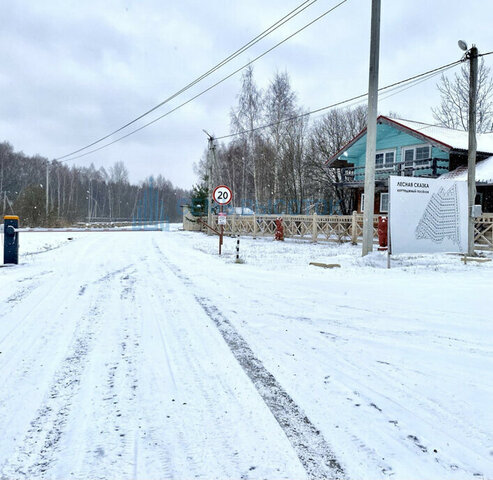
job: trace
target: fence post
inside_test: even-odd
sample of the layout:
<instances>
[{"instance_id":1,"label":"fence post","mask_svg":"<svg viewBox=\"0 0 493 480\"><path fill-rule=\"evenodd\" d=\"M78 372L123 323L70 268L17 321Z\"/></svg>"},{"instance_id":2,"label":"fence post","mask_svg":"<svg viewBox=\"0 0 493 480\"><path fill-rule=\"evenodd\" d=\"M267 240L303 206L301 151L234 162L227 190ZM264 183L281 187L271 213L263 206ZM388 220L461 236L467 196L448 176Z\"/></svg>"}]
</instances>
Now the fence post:
<instances>
[{"instance_id":1,"label":"fence post","mask_svg":"<svg viewBox=\"0 0 493 480\"><path fill-rule=\"evenodd\" d=\"M313 213L312 228L312 242L315 243L317 242L318 236L318 224L317 213L315 212Z\"/></svg>"},{"instance_id":2,"label":"fence post","mask_svg":"<svg viewBox=\"0 0 493 480\"><path fill-rule=\"evenodd\" d=\"M352 217L351 232L351 241L353 245L357 244L358 237L357 230L357 211L353 211Z\"/></svg>"},{"instance_id":3,"label":"fence post","mask_svg":"<svg viewBox=\"0 0 493 480\"><path fill-rule=\"evenodd\" d=\"M258 229L257 227L256 214L254 214L253 217L253 224L254 222L253 229L253 237L256 238Z\"/></svg>"},{"instance_id":4,"label":"fence post","mask_svg":"<svg viewBox=\"0 0 493 480\"><path fill-rule=\"evenodd\" d=\"M232 221L231 230L232 228L231 234L234 235L236 234L236 214L235 212L232 216Z\"/></svg>"}]
</instances>

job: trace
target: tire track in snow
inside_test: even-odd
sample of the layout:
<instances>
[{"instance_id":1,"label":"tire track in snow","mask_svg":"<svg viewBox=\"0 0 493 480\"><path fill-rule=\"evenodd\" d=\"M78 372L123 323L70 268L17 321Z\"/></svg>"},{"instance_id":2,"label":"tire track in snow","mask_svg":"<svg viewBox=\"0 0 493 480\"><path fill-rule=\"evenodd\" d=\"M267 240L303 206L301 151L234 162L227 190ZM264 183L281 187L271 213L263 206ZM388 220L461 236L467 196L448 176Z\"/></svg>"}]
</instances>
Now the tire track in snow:
<instances>
[{"instance_id":1,"label":"tire track in snow","mask_svg":"<svg viewBox=\"0 0 493 480\"><path fill-rule=\"evenodd\" d=\"M78 324L77 332L67 355L55 376L49 390L48 397L43 406L38 411L36 417L32 420L28 431L14 461L2 470L2 479L17 478L33 478L39 476L43 476L50 466L67 422L72 404L72 400L78 390L81 376L85 366L85 362L95 333ZM98 310L95 306L90 313L90 317L98 315Z\"/></svg>"},{"instance_id":2,"label":"tire track in snow","mask_svg":"<svg viewBox=\"0 0 493 480\"><path fill-rule=\"evenodd\" d=\"M82 375L86 367L96 334L101 324L102 305L108 293L104 288L100 288L96 297L88 313L82 316L77 322L67 354L55 374L50 387L43 403L39 409L13 459L1 466L0 479L7 480L25 478L44 478L56 460L60 445L73 405L73 401L79 390ZM129 265L122 269L109 273L94 283L100 284L106 282L119 273L133 267Z\"/></svg>"},{"instance_id":3,"label":"tire track in snow","mask_svg":"<svg viewBox=\"0 0 493 480\"><path fill-rule=\"evenodd\" d=\"M138 332L132 318L132 304L135 299L135 269L128 271L132 266L117 270L90 284L100 286L102 278L106 278L104 288L107 293L105 300L96 342L89 356L89 364L81 384L81 391L76 401L80 405L91 404L85 412L88 419L86 427L78 430L79 449L74 456L79 459L71 466L70 474L77 472L78 478L97 479L129 478L133 468L135 454L134 450L136 434L136 394L138 383L135 364L141 352ZM60 457L70 455L74 450L74 444L70 440L63 444ZM108 308L111 304L112 308L118 304L118 309ZM72 424L77 419L71 418Z\"/></svg>"},{"instance_id":4,"label":"tire track in snow","mask_svg":"<svg viewBox=\"0 0 493 480\"><path fill-rule=\"evenodd\" d=\"M264 401L285 433L310 479L345 479L345 472L336 458L331 448L321 433L311 422L301 409L256 356L246 341L226 317L207 298L196 295L192 293L195 299L209 317L215 324L235 357L256 388L261 397ZM191 280L175 265L169 260L154 240L154 246L167 268L193 292L197 289Z\"/></svg>"}]
</instances>

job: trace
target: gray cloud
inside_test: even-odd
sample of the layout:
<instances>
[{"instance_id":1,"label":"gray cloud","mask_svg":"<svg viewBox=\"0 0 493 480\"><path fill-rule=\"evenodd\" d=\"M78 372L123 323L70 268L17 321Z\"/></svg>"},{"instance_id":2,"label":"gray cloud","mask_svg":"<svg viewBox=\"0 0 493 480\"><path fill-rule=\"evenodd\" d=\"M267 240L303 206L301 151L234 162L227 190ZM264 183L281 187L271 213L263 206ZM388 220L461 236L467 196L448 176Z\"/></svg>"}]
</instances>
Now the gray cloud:
<instances>
[{"instance_id":1,"label":"gray cloud","mask_svg":"<svg viewBox=\"0 0 493 480\"><path fill-rule=\"evenodd\" d=\"M283 0L236 2L223 0L174 2L153 0L97 2L47 0L41 1L3 2L4 21L0 33L0 140L10 141L15 148L29 154L37 153L53 158L74 150L110 132L161 101L248 41L300 2ZM255 74L260 87L266 88L276 70L288 71L300 103L307 108L317 108L366 91L369 47L370 2L366 0L349 0L345 5L255 64ZM457 59L461 54L456 45L458 38L477 43L482 51L493 49L493 30L488 25L493 9L491 2L473 2L467 9L457 0L416 1L411 2L382 0L381 58L380 84L383 85ZM240 84L239 74L179 111L137 134L109 148L75 161L79 164L111 165L115 160L125 160L134 181L159 172L179 186L188 187L194 182L193 163L199 160L206 145L202 127L221 135L229 132L229 111L235 103ZM150 120L172 108L256 56L337 2L320 0L315 5L244 55L183 96L149 116ZM431 121L430 107L437 103L436 79L380 102L382 113L392 110L415 120Z\"/></svg>"}]
</instances>

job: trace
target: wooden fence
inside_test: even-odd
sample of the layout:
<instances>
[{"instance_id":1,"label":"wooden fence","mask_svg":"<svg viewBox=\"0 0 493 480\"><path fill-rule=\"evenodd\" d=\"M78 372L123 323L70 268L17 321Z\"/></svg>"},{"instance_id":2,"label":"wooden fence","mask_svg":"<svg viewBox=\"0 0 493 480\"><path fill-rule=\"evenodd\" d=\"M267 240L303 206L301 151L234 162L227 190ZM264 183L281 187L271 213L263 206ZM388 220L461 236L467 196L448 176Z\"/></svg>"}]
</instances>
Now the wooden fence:
<instances>
[{"instance_id":1,"label":"wooden fence","mask_svg":"<svg viewBox=\"0 0 493 480\"><path fill-rule=\"evenodd\" d=\"M351 215L333 215L329 216L323 215L257 215L246 216L236 215L229 215L223 232L228 235L274 236L275 228L275 220L280 216L283 220L284 232L286 237L308 240L314 242L320 241L339 242L351 242L355 244L361 241L363 228L363 215L355 212ZM486 213L477 219L475 225L475 239L476 247L481 250L493 250L493 213ZM374 215L374 238L377 243L377 233L378 215ZM192 228L184 228L206 231L206 228L197 224L188 222ZM212 227L218 230L217 215L212 218ZM207 221L206 217L202 220Z\"/></svg>"},{"instance_id":2,"label":"wooden fence","mask_svg":"<svg viewBox=\"0 0 493 480\"><path fill-rule=\"evenodd\" d=\"M475 221L475 243L478 249L489 250L493 250L493 213L485 213Z\"/></svg>"},{"instance_id":3,"label":"wooden fence","mask_svg":"<svg viewBox=\"0 0 493 480\"><path fill-rule=\"evenodd\" d=\"M329 216L323 215L256 215L246 216L236 215L229 215L223 232L228 235L274 236L276 228L275 221L280 216L283 220L283 224L285 237L304 239L314 242L320 241L349 242L357 243L358 238L362 236L363 222L363 215L355 213L351 215L333 215ZM378 216L374 216L374 235L377 239L377 232ZM218 230L217 215L212 218L212 227Z\"/></svg>"}]
</instances>

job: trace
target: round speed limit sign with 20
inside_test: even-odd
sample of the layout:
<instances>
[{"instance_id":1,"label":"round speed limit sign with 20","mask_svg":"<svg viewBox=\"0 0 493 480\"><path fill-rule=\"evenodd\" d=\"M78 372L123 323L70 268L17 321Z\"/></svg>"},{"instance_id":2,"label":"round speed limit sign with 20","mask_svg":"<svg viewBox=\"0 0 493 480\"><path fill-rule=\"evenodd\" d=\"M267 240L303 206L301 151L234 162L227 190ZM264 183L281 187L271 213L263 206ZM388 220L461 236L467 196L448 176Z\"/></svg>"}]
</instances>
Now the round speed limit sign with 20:
<instances>
[{"instance_id":1,"label":"round speed limit sign with 20","mask_svg":"<svg viewBox=\"0 0 493 480\"><path fill-rule=\"evenodd\" d=\"M220 185L215 188L213 192L213 199L217 204L221 205L225 205L231 202L232 198L232 192L230 188L224 185Z\"/></svg>"}]
</instances>

